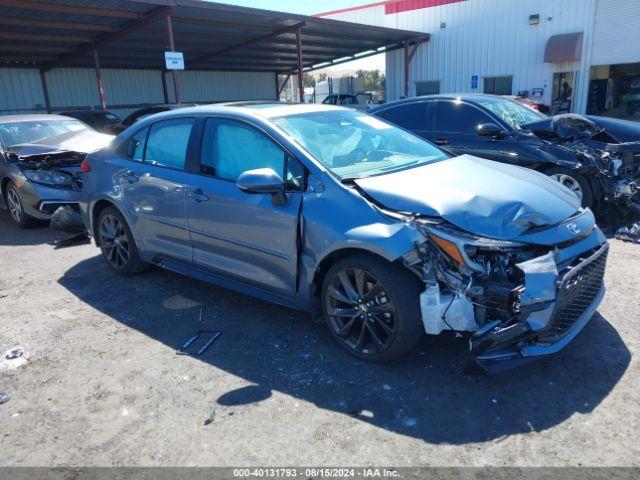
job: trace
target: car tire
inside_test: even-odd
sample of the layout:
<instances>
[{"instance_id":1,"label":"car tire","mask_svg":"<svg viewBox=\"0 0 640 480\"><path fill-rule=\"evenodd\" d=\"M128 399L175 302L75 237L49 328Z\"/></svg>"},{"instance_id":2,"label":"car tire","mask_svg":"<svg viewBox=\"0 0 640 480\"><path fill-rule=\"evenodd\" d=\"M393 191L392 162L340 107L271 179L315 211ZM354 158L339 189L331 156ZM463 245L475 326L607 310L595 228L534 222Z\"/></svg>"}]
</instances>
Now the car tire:
<instances>
[{"instance_id":1,"label":"car tire","mask_svg":"<svg viewBox=\"0 0 640 480\"><path fill-rule=\"evenodd\" d=\"M561 183L578 194L577 189L579 189L581 198L582 207L587 208L591 208L594 203L594 195L593 190L587 179L582 175L572 170L561 167L553 167L543 172L548 176Z\"/></svg>"},{"instance_id":2,"label":"car tire","mask_svg":"<svg viewBox=\"0 0 640 480\"><path fill-rule=\"evenodd\" d=\"M124 276L131 276L145 269L148 265L140 259L139 254L134 238L126 221L120 212L114 207L106 207L99 215L97 223L96 235L104 258L111 269L118 274Z\"/></svg>"},{"instance_id":3,"label":"car tire","mask_svg":"<svg viewBox=\"0 0 640 480\"><path fill-rule=\"evenodd\" d=\"M417 277L400 265L393 264L369 254L356 254L337 261L325 275L321 289L321 305L325 321L332 335L344 349L356 357L370 361L382 363L397 359L408 353L418 344L425 334L421 317L420 300L421 284Z\"/></svg>"},{"instance_id":4,"label":"car tire","mask_svg":"<svg viewBox=\"0 0 640 480\"><path fill-rule=\"evenodd\" d=\"M5 202L10 213L11 218L19 228L28 228L36 224L37 220L26 213L17 188L13 184L9 184L6 191Z\"/></svg>"}]
</instances>

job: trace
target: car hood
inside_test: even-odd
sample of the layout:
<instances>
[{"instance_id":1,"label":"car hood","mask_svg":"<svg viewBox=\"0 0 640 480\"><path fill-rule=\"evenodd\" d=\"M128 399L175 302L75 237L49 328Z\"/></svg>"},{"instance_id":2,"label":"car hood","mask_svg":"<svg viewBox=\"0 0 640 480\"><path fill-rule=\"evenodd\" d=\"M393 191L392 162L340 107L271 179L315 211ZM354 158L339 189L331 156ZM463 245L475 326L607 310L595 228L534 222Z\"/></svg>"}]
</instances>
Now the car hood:
<instances>
[{"instance_id":1,"label":"car hood","mask_svg":"<svg viewBox=\"0 0 640 480\"><path fill-rule=\"evenodd\" d=\"M388 174L355 180L358 187L369 197L386 208L399 212L442 218L465 231L478 235L503 240L513 240L534 230L558 224L575 215L580 209L580 202L574 194L557 182L540 173L520 167L491 161L468 155L464 155L423 166Z\"/></svg>"},{"instance_id":2,"label":"car hood","mask_svg":"<svg viewBox=\"0 0 640 480\"><path fill-rule=\"evenodd\" d=\"M114 136L105 134L89 129L85 129L38 140L37 143L33 143L14 145L8 148L8 152L19 157L49 153L60 151L69 151L81 153L90 153L98 150L110 144Z\"/></svg>"}]
</instances>

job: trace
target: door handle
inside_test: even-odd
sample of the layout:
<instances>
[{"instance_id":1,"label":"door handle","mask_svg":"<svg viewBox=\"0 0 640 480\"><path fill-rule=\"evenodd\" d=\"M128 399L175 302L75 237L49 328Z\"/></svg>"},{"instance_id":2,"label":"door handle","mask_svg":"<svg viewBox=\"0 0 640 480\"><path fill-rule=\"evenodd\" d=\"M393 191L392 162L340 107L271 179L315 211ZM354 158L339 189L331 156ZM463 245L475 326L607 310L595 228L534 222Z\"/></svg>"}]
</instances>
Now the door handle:
<instances>
[{"instance_id":1,"label":"door handle","mask_svg":"<svg viewBox=\"0 0 640 480\"><path fill-rule=\"evenodd\" d=\"M134 171L130 170L126 172L125 172L123 176L129 183L135 183L139 181L139 177L136 175Z\"/></svg>"},{"instance_id":2,"label":"door handle","mask_svg":"<svg viewBox=\"0 0 640 480\"><path fill-rule=\"evenodd\" d=\"M198 203L200 203L205 202L209 200L209 197L203 193L202 189L197 189L197 190L189 192L188 197L194 200Z\"/></svg>"},{"instance_id":3,"label":"door handle","mask_svg":"<svg viewBox=\"0 0 640 480\"><path fill-rule=\"evenodd\" d=\"M434 141L435 144L441 146L448 145L451 143L445 138L439 138Z\"/></svg>"}]
</instances>

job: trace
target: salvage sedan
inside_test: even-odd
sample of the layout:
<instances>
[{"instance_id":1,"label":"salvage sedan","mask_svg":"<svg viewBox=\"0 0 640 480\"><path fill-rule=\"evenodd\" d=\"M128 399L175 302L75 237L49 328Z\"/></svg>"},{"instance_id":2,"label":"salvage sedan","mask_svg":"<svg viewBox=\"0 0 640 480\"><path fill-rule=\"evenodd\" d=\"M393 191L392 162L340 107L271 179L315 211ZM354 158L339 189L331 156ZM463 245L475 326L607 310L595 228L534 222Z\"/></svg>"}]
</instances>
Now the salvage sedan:
<instances>
[{"instance_id":1,"label":"salvage sedan","mask_svg":"<svg viewBox=\"0 0 640 480\"><path fill-rule=\"evenodd\" d=\"M80 205L86 223L109 266L119 274L130 275L152 264L286 306L306 310L323 317L335 340L356 357L376 361L389 361L410 352L424 335L450 330L470 335L470 362L493 372L557 351L575 337L593 315L604 294L603 278L608 246L589 209L582 208L577 196L550 178L534 171L466 155L452 157L424 140L379 119L354 110L322 105L231 104L184 109L148 117L117 139L112 147L88 156L85 162L85 193Z\"/></svg>"},{"instance_id":2,"label":"salvage sedan","mask_svg":"<svg viewBox=\"0 0 640 480\"><path fill-rule=\"evenodd\" d=\"M0 117L0 206L5 205L9 210L12 218L19 227L28 227L37 220L49 220L58 207L70 205L77 205L81 184L80 166L86 154L107 145L112 140L112 136L99 133L78 120L58 115L17 115Z\"/></svg>"},{"instance_id":3,"label":"salvage sedan","mask_svg":"<svg viewBox=\"0 0 640 480\"><path fill-rule=\"evenodd\" d=\"M576 114L568 114L549 117L510 99L489 95L464 95L435 95L402 100L381 106L370 113L405 128L455 154L470 154L506 163L527 167L546 174L574 192L584 206L600 210L609 207L638 209L640 198L640 134L633 143L628 143L630 126L620 121L598 117L591 119ZM624 131L626 134L619 138L612 132Z\"/></svg>"}]
</instances>

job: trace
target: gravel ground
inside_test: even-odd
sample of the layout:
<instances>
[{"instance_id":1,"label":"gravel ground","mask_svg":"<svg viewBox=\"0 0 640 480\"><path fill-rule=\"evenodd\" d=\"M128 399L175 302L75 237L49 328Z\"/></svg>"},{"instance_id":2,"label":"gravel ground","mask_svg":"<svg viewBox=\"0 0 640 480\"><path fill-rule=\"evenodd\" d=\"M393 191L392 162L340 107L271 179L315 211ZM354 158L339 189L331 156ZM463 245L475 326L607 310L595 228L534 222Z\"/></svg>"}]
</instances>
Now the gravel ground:
<instances>
[{"instance_id":1,"label":"gravel ground","mask_svg":"<svg viewBox=\"0 0 640 480\"><path fill-rule=\"evenodd\" d=\"M9 361L0 356L0 391L10 392L11 400L0 407L0 466L201 466L278 465L511 466L640 466L640 394L638 313L640 309L640 246L612 240L607 277L608 293L598 313L579 336L558 355L503 374L492 376L465 376L461 372L465 343L450 336L427 338L414 353L397 363L380 366L360 362L335 346L325 326L312 323L305 315L157 269L127 279L111 274L92 244L56 250L49 243L55 236L45 227L21 231L12 226L6 212L0 212L0 353L21 344L25 356ZM222 329L222 337L201 357L175 355L176 349L198 329Z\"/></svg>"}]
</instances>

